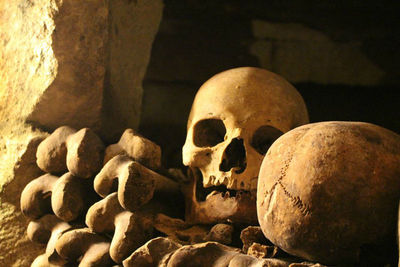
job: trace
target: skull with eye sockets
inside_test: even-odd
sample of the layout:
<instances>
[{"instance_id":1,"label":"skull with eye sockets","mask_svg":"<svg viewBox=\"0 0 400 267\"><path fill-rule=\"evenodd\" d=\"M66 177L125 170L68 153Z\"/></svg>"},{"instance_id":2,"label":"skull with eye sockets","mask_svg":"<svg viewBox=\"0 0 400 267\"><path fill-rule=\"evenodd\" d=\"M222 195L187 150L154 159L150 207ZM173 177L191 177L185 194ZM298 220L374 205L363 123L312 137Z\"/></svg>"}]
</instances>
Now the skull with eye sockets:
<instances>
[{"instance_id":1,"label":"skull with eye sockets","mask_svg":"<svg viewBox=\"0 0 400 267\"><path fill-rule=\"evenodd\" d=\"M308 113L304 102L301 96L292 85L278 75L263 69L251 67L243 67L225 71L214 76L201 86L194 100L187 124L187 137L183 149L183 163L191 168L194 178L190 188L186 190L186 219L193 222L204 223L210 223L223 222L228 220L243 223L257 223L255 199L259 169L264 156L271 144L282 134L298 126L308 123Z\"/></svg>"}]
</instances>

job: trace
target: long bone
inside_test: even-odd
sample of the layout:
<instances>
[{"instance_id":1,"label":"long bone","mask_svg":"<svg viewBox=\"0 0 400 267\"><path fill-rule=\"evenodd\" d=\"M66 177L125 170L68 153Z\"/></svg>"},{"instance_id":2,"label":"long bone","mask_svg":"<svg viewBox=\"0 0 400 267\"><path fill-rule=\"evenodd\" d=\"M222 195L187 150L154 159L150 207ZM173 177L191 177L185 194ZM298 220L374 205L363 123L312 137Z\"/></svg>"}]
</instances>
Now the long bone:
<instances>
[{"instance_id":1,"label":"long bone","mask_svg":"<svg viewBox=\"0 0 400 267\"><path fill-rule=\"evenodd\" d=\"M155 192L161 192L169 194L174 194L179 191L179 185L174 181L149 169L125 155L117 155L106 163L98 175L94 178L94 189L100 196L105 197L112 192L116 191L115 182L118 182L118 199L122 207L129 210L134 210L147 203L152 199Z\"/></svg>"},{"instance_id":2,"label":"long bone","mask_svg":"<svg viewBox=\"0 0 400 267\"><path fill-rule=\"evenodd\" d=\"M113 262L110 257L109 253L110 243L108 239L100 235L93 232L89 228L73 229L65 233L57 240L55 247L57 252L66 262L74 264L79 263L78 267L95 266L112 266Z\"/></svg>"},{"instance_id":3,"label":"long bone","mask_svg":"<svg viewBox=\"0 0 400 267\"><path fill-rule=\"evenodd\" d=\"M151 219L143 216L138 212L133 213L122 208L117 199L117 193L112 193L105 198L94 204L88 211L86 217L86 225L92 230L97 233L113 233L113 237L110 246L110 256L115 262L119 263L137 248L145 243L151 236L153 227L152 226Z\"/></svg>"},{"instance_id":4,"label":"long bone","mask_svg":"<svg viewBox=\"0 0 400 267\"><path fill-rule=\"evenodd\" d=\"M70 173L67 173L59 177L49 174L42 175L28 183L21 194L20 205L22 213L29 218L36 219L46 214L54 212L56 216L65 221L71 221L77 218L89 204L94 194L86 180L83 180L74 176Z\"/></svg>"},{"instance_id":5,"label":"long bone","mask_svg":"<svg viewBox=\"0 0 400 267\"><path fill-rule=\"evenodd\" d=\"M104 150L104 145L100 138L91 130L88 128L84 128L78 131L68 126L63 126L58 128L49 136L39 144L36 155L39 168L46 172L55 174L64 173L68 171L77 176L83 178L87 178L91 177L101 169Z\"/></svg>"},{"instance_id":6,"label":"long bone","mask_svg":"<svg viewBox=\"0 0 400 267\"><path fill-rule=\"evenodd\" d=\"M161 168L161 148L156 144L150 140L140 135L131 129L126 129L122 135L118 143L108 146L105 151L104 160L104 165L115 156L123 154L129 156L129 157L150 169L157 170Z\"/></svg>"},{"instance_id":7,"label":"long bone","mask_svg":"<svg viewBox=\"0 0 400 267\"><path fill-rule=\"evenodd\" d=\"M45 253L39 256L34 262L31 266L40 266L45 263L49 264L60 265L67 263L60 257L55 249L55 245L57 241L64 232L70 230L72 226L53 215L45 215L38 220L32 221L29 224L27 230L27 235L30 240L37 243L47 243Z\"/></svg>"}]
</instances>

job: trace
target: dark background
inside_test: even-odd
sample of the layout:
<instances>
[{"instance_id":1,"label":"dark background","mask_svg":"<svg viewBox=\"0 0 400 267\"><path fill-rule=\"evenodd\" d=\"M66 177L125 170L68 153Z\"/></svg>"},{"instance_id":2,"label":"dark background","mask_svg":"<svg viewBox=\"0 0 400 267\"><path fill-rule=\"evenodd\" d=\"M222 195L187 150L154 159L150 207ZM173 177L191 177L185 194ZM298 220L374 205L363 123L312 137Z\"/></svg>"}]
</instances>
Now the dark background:
<instances>
[{"instance_id":1,"label":"dark background","mask_svg":"<svg viewBox=\"0 0 400 267\"><path fill-rule=\"evenodd\" d=\"M161 145L163 149L164 161L167 166L179 166L181 162L180 150L185 140L186 130L186 122L195 93L202 83L218 72L236 67L247 66L261 67L259 60L249 52L249 46L256 41L250 26L254 20L286 24L294 23L321 32L336 44L354 43L367 58L384 73L380 81L369 84L362 81L358 84L353 82L336 83L330 76L329 63L322 66L328 68L325 80L317 82L310 80L293 81L288 77L283 76L294 84L303 97L308 107L311 122L337 120L370 122L387 128L400 134L400 81L399 54L400 34L399 24L400 10L400 1L296 1L292 0L268 1L222 1L202 0L176 1L166 0L160 29L153 46L150 62L144 84L144 101L140 130L143 134ZM270 70L282 75L279 68ZM306 67L299 61L298 68ZM354 61L354 68L360 63ZM321 55L322 62L325 55Z\"/></svg>"}]
</instances>

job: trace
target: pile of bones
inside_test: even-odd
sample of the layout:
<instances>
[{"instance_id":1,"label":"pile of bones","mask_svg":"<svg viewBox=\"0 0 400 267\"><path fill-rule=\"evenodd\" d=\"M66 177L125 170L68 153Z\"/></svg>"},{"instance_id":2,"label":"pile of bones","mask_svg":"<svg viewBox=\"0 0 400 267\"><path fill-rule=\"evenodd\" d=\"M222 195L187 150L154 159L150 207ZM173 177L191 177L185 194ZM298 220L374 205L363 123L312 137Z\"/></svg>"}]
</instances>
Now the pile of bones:
<instances>
[{"instance_id":1,"label":"pile of bones","mask_svg":"<svg viewBox=\"0 0 400 267\"><path fill-rule=\"evenodd\" d=\"M22 213L31 219L26 233L33 242L45 244L45 252L33 261L32 266L228 266L323 266L320 264L361 264L374 262L380 248L395 238L398 202L400 194L400 135L370 123L333 121L308 124L308 113L302 98L295 88L281 77L262 69L245 67L228 70L212 77L197 92L188 121L187 137L183 150L183 163L188 168L166 169L161 165L161 150L159 146L131 129L125 130L118 143L107 146L90 128L76 130L67 126L60 127L43 140L37 140L37 164L44 174L28 183L21 194L20 204Z\"/></svg>"}]
</instances>

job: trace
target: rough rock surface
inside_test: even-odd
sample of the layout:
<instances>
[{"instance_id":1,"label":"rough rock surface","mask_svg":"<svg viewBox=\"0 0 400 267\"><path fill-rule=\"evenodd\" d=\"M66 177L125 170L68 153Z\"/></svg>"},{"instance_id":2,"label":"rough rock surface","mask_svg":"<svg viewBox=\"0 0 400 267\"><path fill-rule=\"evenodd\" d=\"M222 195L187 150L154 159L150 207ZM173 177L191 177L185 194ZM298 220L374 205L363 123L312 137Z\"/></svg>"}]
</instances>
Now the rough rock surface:
<instances>
[{"instance_id":1,"label":"rough rock surface","mask_svg":"<svg viewBox=\"0 0 400 267\"><path fill-rule=\"evenodd\" d=\"M137 129L139 124L142 105L142 98L143 92L142 83L148 64L150 57L151 48L161 20L163 8L163 0L139 0L135 1L117 0L110 1L109 13L111 11L109 30L109 35L110 41L109 45L108 72L105 79L106 88L104 93L103 112L103 135L111 135L105 137L119 137L124 129L129 128ZM113 133L111 129L115 129Z\"/></svg>"},{"instance_id":2,"label":"rough rock surface","mask_svg":"<svg viewBox=\"0 0 400 267\"><path fill-rule=\"evenodd\" d=\"M128 127L137 128L139 122L142 97L141 83L147 67L152 43L160 22L163 8L161 0L153 1L146 0L136 1L102 1L98 0L84 1L24 1L0 1L0 88L8 88L0 91L0 118L22 118L51 131L62 125L68 125L75 128L89 127L95 130L107 129L107 134L111 136Z\"/></svg>"},{"instance_id":3,"label":"rough rock surface","mask_svg":"<svg viewBox=\"0 0 400 267\"><path fill-rule=\"evenodd\" d=\"M0 230L0 266L28 266L37 255L44 251L44 247L33 245L26 235L26 229L28 221L22 214L19 209L19 197L24 186L35 177L39 176L43 172L37 167L35 158L36 149L40 142L45 137L44 133L20 126L19 128L14 128L14 132L3 136L4 132L0 131Z\"/></svg>"},{"instance_id":4,"label":"rough rock surface","mask_svg":"<svg viewBox=\"0 0 400 267\"><path fill-rule=\"evenodd\" d=\"M160 21L163 7L161 0L153 1L148 0L128 1L121 0L111 1L93 0L87 1L59 0L39 0L35 1L22 0L18 1L0 1L0 222L0 266L28 266L40 248L32 245L25 236L27 221L19 211L19 194L28 182L41 174L35 163L36 159L34 151L38 142L36 137L44 138L47 134L31 127L28 123L50 131L62 125L68 125L75 128L90 127L107 138L121 133L124 128L136 128L139 122L142 93L141 83L147 67L152 43Z\"/></svg>"}]
</instances>

